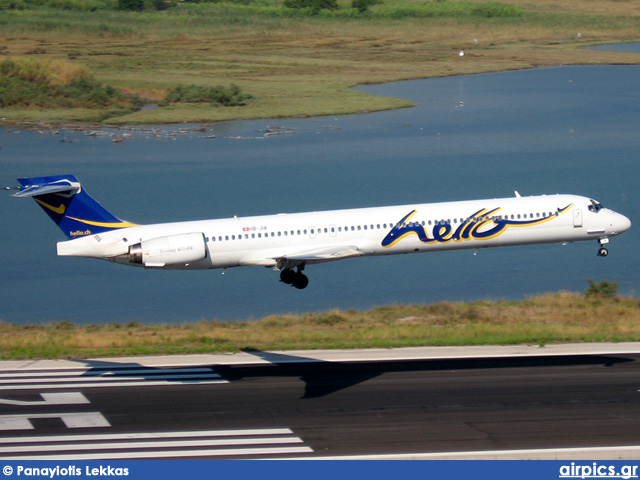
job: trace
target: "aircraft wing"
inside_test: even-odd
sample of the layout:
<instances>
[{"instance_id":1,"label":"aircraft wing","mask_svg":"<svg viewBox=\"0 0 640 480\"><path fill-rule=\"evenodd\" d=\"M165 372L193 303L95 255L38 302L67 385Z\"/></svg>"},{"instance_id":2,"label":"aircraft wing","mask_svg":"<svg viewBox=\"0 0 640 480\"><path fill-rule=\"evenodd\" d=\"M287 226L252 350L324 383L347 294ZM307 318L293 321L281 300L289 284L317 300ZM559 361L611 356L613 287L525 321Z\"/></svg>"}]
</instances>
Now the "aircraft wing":
<instances>
[{"instance_id":1,"label":"aircraft wing","mask_svg":"<svg viewBox=\"0 0 640 480\"><path fill-rule=\"evenodd\" d=\"M365 254L355 246L330 246L301 250L294 250L290 252L279 252L257 258L253 257L244 258L241 262L242 265L279 266L292 265L322 263L360 256Z\"/></svg>"},{"instance_id":2,"label":"aircraft wing","mask_svg":"<svg viewBox=\"0 0 640 480\"><path fill-rule=\"evenodd\" d=\"M332 261L347 258L362 256L363 254L356 246L333 246L331 247L327 247L302 251L284 255L274 258L278 261L289 261L311 263L319 263Z\"/></svg>"}]
</instances>

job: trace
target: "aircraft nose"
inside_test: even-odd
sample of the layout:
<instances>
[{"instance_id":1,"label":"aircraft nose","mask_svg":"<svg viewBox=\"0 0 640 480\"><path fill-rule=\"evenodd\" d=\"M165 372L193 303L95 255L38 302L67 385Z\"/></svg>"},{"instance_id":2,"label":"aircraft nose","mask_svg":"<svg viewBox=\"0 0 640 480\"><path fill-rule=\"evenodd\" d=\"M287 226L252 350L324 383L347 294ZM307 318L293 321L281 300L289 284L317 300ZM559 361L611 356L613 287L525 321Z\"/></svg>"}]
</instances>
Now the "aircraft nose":
<instances>
[{"instance_id":1,"label":"aircraft nose","mask_svg":"<svg viewBox=\"0 0 640 480\"><path fill-rule=\"evenodd\" d=\"M631 223L630 219L625 216L620 214L616 214L616 217L613 223L613 228L617 234L622 233L626 231L631 228Z\"/></svg>"}]
</instances>

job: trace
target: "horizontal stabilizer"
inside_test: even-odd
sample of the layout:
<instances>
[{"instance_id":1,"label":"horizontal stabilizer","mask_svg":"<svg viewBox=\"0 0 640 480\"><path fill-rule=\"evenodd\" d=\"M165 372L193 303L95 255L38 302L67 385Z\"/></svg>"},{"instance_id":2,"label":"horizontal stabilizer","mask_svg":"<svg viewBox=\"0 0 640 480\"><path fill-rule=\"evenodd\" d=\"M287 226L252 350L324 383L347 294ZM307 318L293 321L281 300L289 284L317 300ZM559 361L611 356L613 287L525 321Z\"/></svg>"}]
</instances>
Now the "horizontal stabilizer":
<instances>
[{"instance_id":1,"label":"horizontal stabilizer","mask_svg":"<svg viewBox=\"0 0 640 480\"><path fill-rule=\"evenodd\" d=\"M49 194L67 192L71 194L77 193L80 189L80 183L66 178L61 179L58 177L42 177L38 178L30 178L18 179L22 184L22 186L18 192L12 196L20 198L32 197Z\"/></svg>"}]
</instances>

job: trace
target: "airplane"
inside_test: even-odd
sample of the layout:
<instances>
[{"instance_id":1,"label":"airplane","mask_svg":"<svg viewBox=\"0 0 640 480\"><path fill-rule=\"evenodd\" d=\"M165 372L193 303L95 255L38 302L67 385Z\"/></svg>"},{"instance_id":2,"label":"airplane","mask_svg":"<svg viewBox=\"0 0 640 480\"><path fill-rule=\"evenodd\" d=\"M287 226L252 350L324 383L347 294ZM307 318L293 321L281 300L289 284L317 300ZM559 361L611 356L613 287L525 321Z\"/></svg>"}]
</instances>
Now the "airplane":
<instances>
[{"instance_id":1,"label":"airplane","mask_svg":"<svg viewBox=\"0 0 640 480\"><path fill-rule=\"evenodd\" d=\"M149 269L224 269L241 266L265 266L280 272L280 281L299 289L305 289L310 281L303 271L306 266L349 258L466 249L508 246L598 240L598 256L607 256L609 239L631 228L631 220L603 206L598 201L579 195L547 195L523 197L516 191L514 197L507 198L323 211L156 224L138 225L117 218L95 201L72 174L18 179L21 187L5 187L17 190L14 197L32 197L64 232L68 240L57 243L57 255L96 258Z\"/></svg>"}]
</instances>

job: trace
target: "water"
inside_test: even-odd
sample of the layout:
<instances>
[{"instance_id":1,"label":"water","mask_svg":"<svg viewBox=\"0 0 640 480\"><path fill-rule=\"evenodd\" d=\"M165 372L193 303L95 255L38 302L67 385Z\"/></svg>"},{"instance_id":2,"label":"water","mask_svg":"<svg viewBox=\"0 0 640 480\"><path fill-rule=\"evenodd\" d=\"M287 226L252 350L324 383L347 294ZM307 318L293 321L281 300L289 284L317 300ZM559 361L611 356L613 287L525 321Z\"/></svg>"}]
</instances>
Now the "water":
<instances>
[{"instance_id":1,"label":"water","mask_svg":"<svg viewBox=\"0 0 640 480\"><path fill-rule=\"evenodd\" d=\"M633 43L612 44L608 44L591 46L585 48L592 50L609 51L627 53L640 53L640 42L631 42Z\"/></svg>"},{"instance_id":2,"label":"water","mask_svg":"<svg viewBox=\"0 0 640 480\"><path fill-rule=\"evenodd\" d=\"M518 299L552 290L584 291L587 278L619 282L621 294L636 293L639 284L638 253L640 126L639 66L574 66L394 83L360 88L369 93L407 98L418 104L415 108L352 116L219 123L204 132L165 127L136 132L116 144L111 138L70 131L54 135L0 128L0 185L16 185L16 177L72 173L79 177L89 193L120 218L141 223L509 196L517 189L521 194L572 193L591 196L629 217L637 224L628 232L612 241L608 258L596 257L597 242L482 250L476 257L471 251L358 259L307 267L311 285L303 292L279 283L277 272L262 268L244 268L190 272L147 271L89 259L56 257L54 244L65 237L32 200L0 195L2 266L0 277L0 320L21 323L68 321L82 323L127 322L184 322L205 319L237 320L290 312L322 311L334 308L369 308L381 304L484 299Z\"/></svg>"}]
</instances>

